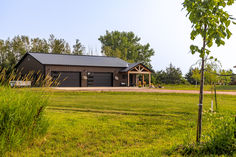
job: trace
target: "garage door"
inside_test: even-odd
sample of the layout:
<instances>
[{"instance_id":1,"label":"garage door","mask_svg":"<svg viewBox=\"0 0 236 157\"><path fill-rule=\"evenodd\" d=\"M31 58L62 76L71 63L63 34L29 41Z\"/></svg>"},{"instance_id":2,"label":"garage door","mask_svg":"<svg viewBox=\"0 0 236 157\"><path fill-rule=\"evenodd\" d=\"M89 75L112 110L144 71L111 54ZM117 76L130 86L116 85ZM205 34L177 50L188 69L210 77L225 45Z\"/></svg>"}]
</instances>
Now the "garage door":
<instances>
[{"instance_id":1,"label":"garage door","mask_svg":"<svg viewBox=\"0 0 236 157\"><path fill-rule=\"evenodd\" d=\"M113 86L113 75L112 73L96 72L88 72L88 87L109 87Z\"/></svg>"},{"instance_id":2,"label":"garage door","mask_svg":"<svg viewBox=\"0 0 236 157\"><path fill-rule=\"evenodd\" d=\"M81 85L81 73L79 72L64 72L56 71L58 72L53 71L52 73L51 71L51 75L55 81L56 78L60 83L59 86L62 87L80 87Z\"/></svg>"}]
</instances>

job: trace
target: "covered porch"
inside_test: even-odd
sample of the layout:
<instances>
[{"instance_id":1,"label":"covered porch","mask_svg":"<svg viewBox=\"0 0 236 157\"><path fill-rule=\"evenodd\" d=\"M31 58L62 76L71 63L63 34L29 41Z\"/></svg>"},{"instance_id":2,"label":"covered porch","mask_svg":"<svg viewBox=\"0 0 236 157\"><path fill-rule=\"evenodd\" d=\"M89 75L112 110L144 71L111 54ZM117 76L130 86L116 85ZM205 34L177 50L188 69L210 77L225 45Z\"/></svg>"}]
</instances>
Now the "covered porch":
<instances>
[{"instance_id":1,"label":"covered porch","mask_svg":"<svg viewBox=\"0 0 236 157\"><path fill-rule=\"evenodd\" d=\"M128 87L133 86L140 86L144 87L145 85L149 85L147 86L151 87L151 75L152 71L147 67L141 63L133 63L135 64L130 64L128 68L127 68L122 72L126 72L127 76L127 85ZM145 81L145 80L146 77L146 80L149 80L147 81Z\"/></svg>"}]
</instances>

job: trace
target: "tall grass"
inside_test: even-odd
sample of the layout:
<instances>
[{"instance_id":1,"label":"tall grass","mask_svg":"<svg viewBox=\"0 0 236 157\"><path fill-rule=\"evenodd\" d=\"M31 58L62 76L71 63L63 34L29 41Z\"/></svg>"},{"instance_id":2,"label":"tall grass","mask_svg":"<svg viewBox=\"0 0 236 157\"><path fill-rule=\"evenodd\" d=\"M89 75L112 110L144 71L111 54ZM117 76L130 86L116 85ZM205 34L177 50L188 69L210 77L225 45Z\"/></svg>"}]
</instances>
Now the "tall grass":
<instances>
[{"instance_id":1,"label":"tall grass","mask_svg":"<svg viewBox=\"0 0 236 157\"><path fill-rule=\"evenodd\" d=\"M207 112L206 118L207 117L211 127L211 131L210 131L203 137L205 141L203 144L203 147L201 151L205 153L209 153L219 155L227 154L229 155L233 155L233 153L236 153L236 139L235 135L236 127L235 117L230 113L223 112L215 113Z\"/></svg>"},{"instance_id":2,"label":"tall grass","mask_svg":"<svg viewBox=\"0 0 236 157\"><path fill-rule=\"evenodd\" d=\"M9 70L5 69L1 69L1 66L0 69L0 86L10 86L10 82L13 81L31 81L32 85L32 86L37 87L46 87L57 86L61 83L58 81L60 76L54 80L53 79L49 74L45 76L39 71L38 72L30 71L29 73L23 74L22 75L21 71L13 71L9 73L6 72Z\"/></svg>"},{"instance_id":3,"label":"tall grass","mask_svg":"<svg viewBox=\"0 0 236 157\"><path fill-rule=\"evenodd\" d=\"M185 141L183 145L178 147L177 150L180 153L185 156L195 156L216 155L227 155L232 156L236 154L236 139L235 135L236 131L236 125L235 118L232 113L224 112L220 111L222 112L218 113L205 112L206 121L208 121L208 126L205 132L206 132L202 137L202 142L199 144L192 144L188 143L191 141Z\"/></svg>"},{"instance_id":4,"label":"tall grass","mask_svg":"<svg viewBox=\"0 0 236 157\"><path fill-rule=\"evenodd\" d=\"M44 112L45 108L48 103L48 99L41 91L32 93L28 90L20 90L12 89L5 87L0 87L0 145L0 156L4 154L4 153L13 149L18 148L23 144L29 142L36 137L45 134L47 130L48 126L48 121L44 116Z\"/></svg>"},{"instance_id":5,"label":"tall grass","mask_svg":"<svg viewBox=\"0 0 236 157\"><path fill-rule=\"evenodd\" d=\"M43 77L42 75L38 75L38 77L35 81L34 74L33 72L23 76L18 73L18 75L14 72L7 74L4 68L0 73L0 156L4 155L5 153L19 148L23 145L25 145L32 141L33 139L46 133L48 126L48 122L44 115L45 109L48 103L48 97L42 89L36 92L33 92L29 89L22 89L10 88L9 82L14 80L15 81L19 80L24 81L34 81L35 85L46 87L49 87L53 85L52 78L48 77L49 76Z\"/></svg>"}]
</instances>

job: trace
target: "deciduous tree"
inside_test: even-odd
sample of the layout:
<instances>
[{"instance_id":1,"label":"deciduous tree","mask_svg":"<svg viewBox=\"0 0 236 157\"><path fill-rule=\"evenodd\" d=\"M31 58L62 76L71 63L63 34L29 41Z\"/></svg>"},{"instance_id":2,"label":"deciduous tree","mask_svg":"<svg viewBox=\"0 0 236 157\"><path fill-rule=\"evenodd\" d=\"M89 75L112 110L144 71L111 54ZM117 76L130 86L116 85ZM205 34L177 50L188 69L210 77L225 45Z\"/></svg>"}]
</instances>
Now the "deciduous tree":
<instances>
[{"instance_id":1,"label":"deciduous tree","mask_svg":"<svg viewBox=\"0 0 236 157\"><path fill-rule=\"evenodd\" d=\"M85 49L85 47L80 43L79 39L76 39L76 42L74 46L73 44L73 49L72 53L78 55L83 55L83 53Z\"/></svg>"},{"instance_id":2,"label":"deciduous tree","mask_svg":"<svg viewBox=\"0 0 236 157\"><path fill-rule=\"evenodd\" d=\"M106 35L100 36L98 40L101 42L102 46L102 53L106 55L106 56L110 56L117 57L132 63L133 62L141 62L146 65L150 67L152 67L150 63L151 59L150 59L154 54L154 50L151 48L149 43L144 45L143 46L140 42L141 38L137 37L133 32L127 32L111 31L113 32L106 31Z\"/></svg>"},{"instance_id":3,"label":"deciduous tree","mask_svg":"<svg viewBox=\"0 0 236 157\"><path fill-rule=\"evenodd\" d=\"M209 49L214 43L218 46L224 45L225 43L224 39L226 38L229 39L232 34L229 29L229 27L232 22L232 18L226 10L225 12L225 7L233 4L235 0L226 0L228 1L222 0L186 0L183 2L183 6L187 11L187 15L192 25L191 40L195 40L198 35L202 38L202 46L200 47L195 45L191 45L190 48L192 54L198 53L202 61L201 70L200 92L199 97L199 112L198 117L197 134L197 138L196 140L198 144L200 142L202 122L202 110L203 98L204 76L204 67L206 56L210 54L210 50ZM212 58L214 57L209 57Z\"/></svg>"},{"instance_id":4,"label":"deciduous tree","mask_svg":"<svg viewBox=\"0 0 236 157\"><path fill-rule=\"evenodd\" d=\"M35 52L48 53L69 54L71 53L70 46L68 42L67 42L63 39L56 39L54 35L50 35L50 38L47 40L43 38L32 38L23 35L19 36L20 35L16 36L11 39L9 38L5 40L0 40L0 71L2 67L3 68L7 69L8 73L14 69L14 67L21 57L27 52ZM77 38L73 51L74 54L79 54L82 52L83 48L82 44L80 43L78 39Z\"/></svg>"},{"instance_id":5,"label":"deciduous tree","mask_svg":"<svg viewBox=\"0 0 236 157\"><path fill-rule=\"evenodd\" d=\"M231 70L225 70L223 69L219 71L220 76L219 77L219 83L222 85L227 85L231 83L232 81L233 75L233 71Z\"/></svg>"},{"instance_id":6,"label":"deciduous tree","mask_svg":"<svg viewBox=\"0 0 236 157\"><path fill-rule=\"evenodd\" d=\"M63 54L70 54L71 52L69 44L63 39L59 39L55 38L56 37L52 34L51 34L48 40L49 45L50 49L49 53L50 51L50 53Z\"/></svg>"},{"instance_id":7,"label":"deciduous tree","mask_svg":"<svg viewBox=\"0 0 236 157\"><path fill-rule=\"evenodd\" d=\"M49 53L49 45L46 39L34 38L32 38L31 41L31 50L29 51L34 52Z\"/></svg>"}]
</instances>

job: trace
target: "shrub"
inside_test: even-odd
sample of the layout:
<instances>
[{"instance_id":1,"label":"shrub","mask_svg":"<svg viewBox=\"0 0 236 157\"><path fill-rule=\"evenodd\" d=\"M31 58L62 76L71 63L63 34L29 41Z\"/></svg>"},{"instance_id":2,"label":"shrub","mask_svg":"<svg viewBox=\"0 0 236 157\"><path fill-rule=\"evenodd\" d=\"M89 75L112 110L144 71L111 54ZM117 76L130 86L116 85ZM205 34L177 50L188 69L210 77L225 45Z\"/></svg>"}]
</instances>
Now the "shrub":
<instances>
[{"instance_id":1,"label":"shrub","mask_svg":"<svg viewBox=\"0 0 236 157\"><path fill-rule=\"evenodd\" d=\"M202 152L220 155L223 154L227 154L232 155L236 150L236 141L234 133L235 133L236 127L236 123L234 118L232 114L222 113L213 114L211 113L207 113L208 115L207 117L211 124L212 128L210 132L203 137L206 142L204 144L203 142Z\"/></svg>"},{"instance_id":2,"label":"shrub","mask_svg":"<svg viewBox=\"0 0 236 157\"><path fill-rule=\"evenodd\" d=\"M48 126L48 122L44 115L44 111L46 106L48 102L48 99L42 91L33 92L27 89L12 89L5 87L0 87L0 145L0 156L6 152L11 150L17 148L23 144L31 141L35 138L46 133Z\"/></svg>"},{"instance_id":3,"label":"shrub","mask_svg":"<svg viewBox=\"0 0 236 157\"><path fill-rule=\"evenodd\" d=\"M233 155L236 151L236 137L235 139L236 123L233 114L227 113L215 113L205 112L205 117L207 118L207 122L209 122L207 131L204 131L207 133L202 136L202 143L198 144L185 144L182 146L178 147L178 151L183 155L194 155L198 156L205 155Z\"/></svg>"}]
</instances>

